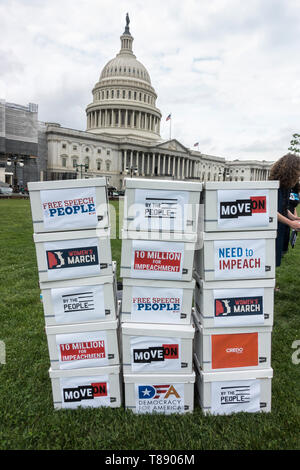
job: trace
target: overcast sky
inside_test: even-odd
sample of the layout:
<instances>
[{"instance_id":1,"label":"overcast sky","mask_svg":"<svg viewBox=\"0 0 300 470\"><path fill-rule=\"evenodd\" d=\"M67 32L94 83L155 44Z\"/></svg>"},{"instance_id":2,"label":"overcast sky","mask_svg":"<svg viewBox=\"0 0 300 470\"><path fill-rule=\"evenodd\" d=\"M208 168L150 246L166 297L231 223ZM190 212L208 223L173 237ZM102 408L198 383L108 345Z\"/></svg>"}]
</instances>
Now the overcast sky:
<instances>
[{"instance_id":1,"label":"overcast sky","mask_svg":"<svg viewBox=\"0 0 300 470\"><path fill-rule=\"evenodd\" d=\"M172 136L189 148L195 149L194 144L198 141L200 152L232 159L244 159L275 160L287 152L293 132L300 133L300 72L299 62L300 40L300 0L168 0L10 0L0 0L0 99L25 105L31 102L39 104L39 120L57 122L66 127L85 130L86 126L85 108L92 100L91 90L99 78L102 68L120 51L120 35L124 32L126 11L130 17L130 31L134 38L133 50L138 59L147 68L158 97L157 105L162 114L161 135L163 139L169 139L169 122L165 122L168 114L172 113Z\"/></svg>"}]
</instances>

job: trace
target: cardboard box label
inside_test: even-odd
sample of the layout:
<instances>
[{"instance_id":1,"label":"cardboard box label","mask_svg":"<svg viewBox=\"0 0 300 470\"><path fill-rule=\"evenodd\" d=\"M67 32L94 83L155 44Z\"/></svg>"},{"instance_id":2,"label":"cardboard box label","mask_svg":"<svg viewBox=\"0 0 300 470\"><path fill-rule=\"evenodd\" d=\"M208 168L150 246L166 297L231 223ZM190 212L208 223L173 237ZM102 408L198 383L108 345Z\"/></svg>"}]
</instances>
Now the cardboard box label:
<instances>
[{"instance_id":1,"label":"cardboard box label","mask_svg":"<svg viewBox=\"0 0 300 470\"><path fill-rule=\"evenodd\" d=\"M135 217L134 228L140 230L145 230L184 231L188 208L189 194L185 191L151 190L135 189L135 203L133 208L129 208L129 214L132 210Z\"/></svg>"},{"instance_id":2,"label":"cardboard box label","mask_svg":"<svg viewBox=\"0 0 300 470\"><path fill-rule=\"evenodd\" d=\"M90 286L80 286L65 288L59 288L51 289L51 296L53 308L55 315L56 323L82 323L99 319L105 317L104 294L104 290L103 285L92 285Z\"/></svg>"},{"instance_id":3,"label":"cardboard box label","mask_svg":"<svg viewBox=\"0 0 300 470\"><path fill-rule=\"evenodd\" d=\"M141 287L133 287L132 292L131 307L132 321L146 323L160 323L177 324L179 323L182 309L182 305L183 289L173 288L164 288L143 286Z\"/></svg>"},{"instance_id":4,"label":"cardboard box label","mask_svg":"<svg viewBox=\"0 0 300 470\"><path fill-rule=\"evenodd\" d=\"M77 408L78 406L83 407L91 407L110 406L110 392L109 379L107 375L102 376L80 377L65 377L60 379L60 384L62 408Z\"/></svg>"},{"instance_id":5,"label":"cardboard box label","mask_svg":"<svg viewBox=\"0 0 300 470\"><path fill-rule=\"evenodd\" d=\"M108 348L106 332L104 331L100 331L96 332L89 332L66 334L60 334L56 335L56 342L58 353L60 368L63 369L72 369L84 367L92 367L108 365Z\"/></svg>"},{"instance_id":6,"label":"cardboard box label","mask_svg":"<svg viewBox=\"0 0 300 470\"><path fill-rule=\"evenodd\" d=\"M255 379L253 380L232 381L216 382L211 382L211 413L214 414L226 415L238 412L260 412L260 379Z\"/></svg>"},{"instance_id":7,"label":"cardboard box label","mask_svg":"<svg viewBox=\"0 0 300 470\"><path fill-rule=\"evenodd\" d=\"M242 367L254 367L258 365L258 333L243 333L229 334L211 335L212 368L213 369L218 369Z\"/></svg>"},{"instance_id":8,"label":"cardboard box label","mask_svg":"<svg viewBox=\"0 0 300 470\"><path fill-rule=\"evenodd\" d=\"M254 190L250 189L240 190L218 190L218 227L229 230L238 228L265 227L269 225L269 190Z\"/></svg>"},{"instance_id":9,"label":"cardboard box label","mask_svg":"<svg viewBox=\"0 0 300 470\"><path fill-rule=\"evenodd\" d=\"M136 411L141 414L148 413L160 413L164 414L179 413L184 413L185 409L184 392L184 384L167 384L169 383L163 385L135 384L136 407Z\"/></svg>"},{"instance_id":10,"label":"cardboard box label","mask_svg":"<svg viewBox=\"0 0 300 470\"><path fill-rule=\"evenodd\" d=\"M100 275L100 265L98 241L97 237L89 239L67 240L52 242L45 242L44 246L46 261L48 276L49 280L70 279L68 278L77 277L77 278L96 275Z\"/></svg>"},{"instance_id":11,"label":"cardboard box label","mask_svg":"<svg viewBox=\"0 0 300 470\"><path fill-rule=\"evenodd\" d=\"M71 229L92 228L97 226L98 221L96 211L96 193L95 188L91 187L85 188L76 188L53 190L41 190L40 195L45 229L56 231Z\"/></svg>"},{"instance_id":12,"label":"cardboard box label","mask_svg":"<svg viewBox=\"0 0 300 470\"><path fill-rule=\"evenodd\" d=\"M184 243L177 243L141 240L132 240L131 276L137 278L143 278L177 280L182 278L182 271L184 255Z\"/></svg>"},{"instance_id":13,"label":"cardboard box label","mask_svg":"<svg viewBox=\"0 0 300 470\"><path fill-rule=\"evenodd\" d=\"M265 268L266 256L266 239L253 239L245 240L241 239L239 240L228 240L214 241L214 249L215 257L214 261L215 271L215 279L218 280L222 279L226 280L231 279L246 278L265 278L266 276Z\"/></svg>"},{"instance_id":14,"label":"cardboard box label","mask_svg":"<svg viewBox=\"0 0 300 470\"><path fill-rule=\"evenodd\" d=\"M132 372L143 372L159 370L172 371L181 370L181 342L179 338L146 337L139 336L130 338L130 340Z\"/></svg>"},{"instance_id":15,"label":"cardboard box label","mask_svg":"<svg viewBox=\"0 0 300 470\"><path fill-rule=\"evenodd\" d=\"M214 324L216 327L220 327L254 325L264 325L264 288L256 288L254 289L216 289L213 291L214 301Z\"/></svg>"}]
</instances>

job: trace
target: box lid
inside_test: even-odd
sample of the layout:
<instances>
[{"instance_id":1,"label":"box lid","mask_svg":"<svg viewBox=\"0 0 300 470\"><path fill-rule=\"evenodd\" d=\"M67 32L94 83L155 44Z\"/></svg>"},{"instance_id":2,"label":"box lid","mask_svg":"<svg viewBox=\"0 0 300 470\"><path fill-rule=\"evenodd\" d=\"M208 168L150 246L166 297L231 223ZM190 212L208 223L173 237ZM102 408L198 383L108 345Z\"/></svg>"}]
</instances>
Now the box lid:
<instances>
[{"instance_id":1,"label":"box lid","mask_svg":"<svg viewBox=\"0 0 300 470\"><path fill-rule=\"evenodd\" d=\"M225 190L248 189L279 189L279 181L275 181L238 181L230 182L232 181L216 182L204 182L204 190Z\"/></svg>"},{"instance_id":2,"label":"box lid","mask_svg":"<svg viewBox=\"0 0 300 470\"><path fill-rule=\"evenodd\" d=\"M190 281L174 281L146 279L128 278L124 278L123 281L123 286L142 286L162 288L169 288L190 289L194 289L195 284L195 280L193 279Z\"/></svg>"},{"instance_id":3,"label":"box lid","mask_svg":"<svg viewBox=\"0 0 300 470\"><path fill-rule=\"evenodd\" d=\"M110 231L109 227L104 229L99 229L79 230L59 232L35 233L33 235L34 242L38 243L40 242L57 241L77 239L95 238L105 238L110 237Z\"/></svg>"},{"instance_id":4,"label":"box lid","mask_svg":"<svg viewBox=\"0 0 300 470\"><path fill-rule=\"evenodd\" d=\"M113 280L113 275L108 275L106 276L99 276L84 278L78 278L65 280L55 281L41 282L39 283L41 290L51 289L56 288L62 288L82 286L101 285L109 283L113 283L114 279Z\"/></svg>"},{"instance_id":5,"label":"box lid","mask_svg":"<svg viewBox=\"0 0 300 470\"><path fill-rule=\"evenodd\" d=\"M255 231L251 232L247 231L231 232L199 232L199 238L205 241L226 240L253 239L275 239L277 236L277 230L270 230L268 231Z\"/></svg>"},{"instance_id":6,"label":"box lid","mask_svg":"<svg viewBox=\"0 0 300 470\"><path fill-rule=\"evenodd\" d=\"M247 380L263 378L273 378L273 368L259 369L251 369L239 371L235 371L229 370L231 371L215 372L204 372L202 371L198 360L196 355L194 353L194 364L198 375L200 375L201 380L205 383L210 382L214 382L236 380Z\"/></svg>"},{"instance_id":7,"label":"box lid","mask_svg":"<svg viewBox=\"0 0 300 470\"><path fill-rule=\"evenodd\" d=\"M192 315L194 320L195 327L203 336L228 334L235 334L262 333L272 333L272 326L267 325L257 326L252 326L230 327L223 327L217 328L213 327L209 328L205 327L205 329L202 324L198 314L196 310L194 310Z\"/></svg>"},{"instance_id":8,"label":"box lid","mask_svg":"<svg viewBox=\"0 0 300 470\"><path fill-rule=\"evenodd\" d=\"M105 366L88 368L73 369L53 370L50 366L49 373L50 378L58 378L78 376L96 376L109 375L114 374L112 375L120 374L120 365L113 365L109 366Z\"/></svg>"},{"instance_id":9,"label":"box lid","mask_svg":"<svg viewBox=\"0 0 300 470\"><path fill-rule=\"evenodd\" d=\"M76 179L66 180L47 181L39 182L29 182L28 187L29 191L49 190L62 189L79 188L85 187L106 186L106 177L100 177L98 178L81 179L75 180Z\"/></svg>"},{"instance_id":10,"label":"box lid","mask_svg":"<svg viewBox=\"0 0 300 470\"><path fill-rule=\"evenodd\" d=\"M88 332L93 331L116 330L118 326L118 320L112 320L114 321L93 322L81 324L82 323L74 324L66 324L62 325L46 326L45 329L47 335L63 334L74 333Z\"/></svg>"},{"instance_id":11,"label":"box lid","mask_svg":"<svg viewBox=\"0 0 300 470\"><path fill-rule=\"evenodd\" d=\"M125 188L150 189L160 190L189 191L201 191L203 187L203 183L193 182L177 181L161 179L152 179L130 178L125 178L124 180Z\"/></svg>"},{"instance_id":12,"label":"box lid","mask_svg":"<svg viewBox=\"0 0 300 470\"><path fill-rule=\"evenodd\" d=\"M146 383L165 383L166 381L176 383L176 382L183 383L194 383L196 375L194 371L190 374L176 374L172 373L168 374L164 373L160 374L123 374L124 383L141 383L139 384Z\"/></svg>"},{"instance_id":13,"label":"box lid","mask_svg":"<svg viewBox=\"0 0 300 470\"><path fill-rule=\"evenodd\" d=\"M205 290L222 289L235 289L242 288L240 289L255 288L274 288L276 282L275 278L269 279L252 279L234 280L226 281L222 280L218 281L205 281L201 279L198 273L194 269L193 276L198 285L199 284L201 289Z\"/></svg>"},{"instance_id":14,"label":"box lid","mask_svg":"<svg viewBox=\"0 0 300 470\"><path fill-rule=\"evenodd\" d=\"M194 336L195 330L193 325L172 325L166 324L128 323L124 322L121 326L121 330L123 335L137 336L147 336L160 337L158 336L175 337L187 338L192 339Z\"/></svg>"},{"instance_id":15,"label":"box lid","mask_svg":"<svg viewBox=\"0 0 300 470\"><path fill-rule=\"evenodd\" d=\"M137 240L160 241L164 241L169 242L167 241L177 242L196 243L197 239L197 233L180 232L176 232L166 231L167 232L159 231L133 231L121 229L121 239Z\"/></svg>"}]
</instances>

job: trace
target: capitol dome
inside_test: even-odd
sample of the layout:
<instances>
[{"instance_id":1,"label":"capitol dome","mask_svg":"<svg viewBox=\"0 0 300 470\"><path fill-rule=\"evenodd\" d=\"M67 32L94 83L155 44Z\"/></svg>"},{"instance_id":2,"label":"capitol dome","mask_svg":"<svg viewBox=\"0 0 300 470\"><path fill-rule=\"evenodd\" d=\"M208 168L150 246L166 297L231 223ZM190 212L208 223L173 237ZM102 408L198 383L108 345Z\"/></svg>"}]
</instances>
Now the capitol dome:
<instances>
[{"instance_id":1,"label":"capitol dome","mask_svg":"<svg viewBox=\"0 0 300 470\"><path fill-rule=\"evenodd\" d=\"M144 65L137 60L132 50L133 38L129 30L129 18L127 14L125 31L121 37L121 48L119 53L105 65L96 84L92 90L93 102L86 107L87 118L87 131L99 134L105 134L119 136L133 136L141 139L160 140L160 126L161 114L156 105L157 94L151 84L150 76Z\"/></svg>"}]
</instances>

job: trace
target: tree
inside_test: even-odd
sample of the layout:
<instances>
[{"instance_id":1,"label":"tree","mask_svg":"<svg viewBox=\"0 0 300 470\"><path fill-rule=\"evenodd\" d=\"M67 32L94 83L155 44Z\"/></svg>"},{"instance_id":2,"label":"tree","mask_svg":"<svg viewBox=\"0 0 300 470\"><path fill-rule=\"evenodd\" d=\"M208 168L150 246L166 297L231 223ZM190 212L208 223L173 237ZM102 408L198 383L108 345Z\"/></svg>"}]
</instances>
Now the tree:
<instances>
[{"instance_id":1,"label":"tree","mask_svg":"<svg viewBox=\"0 0 300 470\"><path fill-rule=\"evenodd\" d=\"M293 133L293 138L290 142L290 147L287 149L295 153L300 153L300 134L295 133L294 135Z\"/></svg>"}]
</instances>

